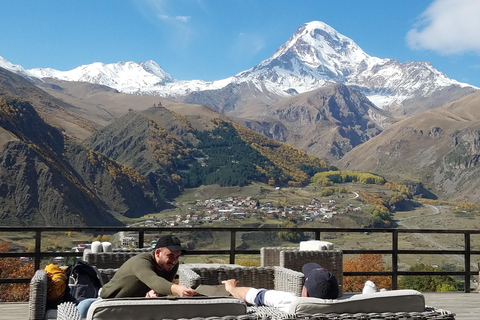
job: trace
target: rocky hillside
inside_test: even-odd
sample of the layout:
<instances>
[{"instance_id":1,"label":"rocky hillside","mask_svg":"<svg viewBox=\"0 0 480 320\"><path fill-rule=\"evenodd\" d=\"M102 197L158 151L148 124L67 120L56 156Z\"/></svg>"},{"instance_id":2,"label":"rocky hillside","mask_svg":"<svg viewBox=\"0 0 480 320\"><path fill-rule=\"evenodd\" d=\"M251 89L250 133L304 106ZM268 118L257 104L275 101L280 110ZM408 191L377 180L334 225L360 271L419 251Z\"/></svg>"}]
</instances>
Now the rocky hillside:
<instances>
[{"instance_id":1,"label":"rocky hillside","mask_svg":"<svg viewBox=\"0 0 480 320\"><path fill-rule=\"evenodd\" d=\"M247 119L241 118L234 118L237 122L276 140L284 142L331 162L339 159L356 146L361 144L380 133L383 128L396 121L389 113L376 107L361 93L357 90L340 84L336 84L294 96L280 101L269 107L264 116L258 116Z\"/></svg>"},{"instance_id":2,"label":"rocky hillside","mask_svg":"<svg viewBox=\"0 0 480 320\"><path fill-rule=\"evenodd\" d=\"M0 99L0 204L0 218L3 225L76 225L102 226L122 224L118 219L120 216L135 217L160 210L166 204L144 177L129 167L120 164L101 154L84 147L63 135L59 130L44 122L30 103L19 98L3 95Z\"/></svg>"},{"instance_id":3,"label":"rocky hillside","mask_svg":"<svg viewBox=\"0 0 480 320\"><path fill-rule=\"evenodd\" d=\"M431 191L444 199L452 201L462 201L480 203L480 195L477 191L480 187L480 145L479 141L480 133L480 93L475 93L456 102L448 104L443 107L427 111L400 121L391 126L375 137L355 148L336 164L340 167L346 169L374 172L384 175L387 179L398 181L407 180L423 182Z\"/></svg>"},{"instance_id":4,"label":"rocky hillside","mask_svg":"<svg viewBox=\"0 0 480 320\"><path fill-rule=\"evenodd\" d=\"M96 130L105 125L100 121L102 117L84 117L88 113L82 109L49 94L37 86L33 79L27 79L0 67L0 96L7 94L19 97L29 101L43 120L78 141L82 140L89 136ZM51 87L55 85L48 85Z\"/></svg>"}]
</instances>

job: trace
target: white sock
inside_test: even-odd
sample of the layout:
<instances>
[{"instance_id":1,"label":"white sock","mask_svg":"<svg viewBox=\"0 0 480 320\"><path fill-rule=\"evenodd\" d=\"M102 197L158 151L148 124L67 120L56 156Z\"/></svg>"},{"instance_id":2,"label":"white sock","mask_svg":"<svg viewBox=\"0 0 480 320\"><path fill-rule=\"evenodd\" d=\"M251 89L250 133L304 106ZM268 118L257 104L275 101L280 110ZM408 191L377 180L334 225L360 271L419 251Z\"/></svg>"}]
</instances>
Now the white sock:
<instances>
[{"instance_id":1,"label":"white sock","mask_svg":"<svg viewBox=\"0 0 480 320\"><path fill-rule=\"evenodd\" d=\"M373 293L377 292L377 290L376 286L372 281L368 280L366 282L362 291L363 294Z\"/></svg>"}]
</instances>

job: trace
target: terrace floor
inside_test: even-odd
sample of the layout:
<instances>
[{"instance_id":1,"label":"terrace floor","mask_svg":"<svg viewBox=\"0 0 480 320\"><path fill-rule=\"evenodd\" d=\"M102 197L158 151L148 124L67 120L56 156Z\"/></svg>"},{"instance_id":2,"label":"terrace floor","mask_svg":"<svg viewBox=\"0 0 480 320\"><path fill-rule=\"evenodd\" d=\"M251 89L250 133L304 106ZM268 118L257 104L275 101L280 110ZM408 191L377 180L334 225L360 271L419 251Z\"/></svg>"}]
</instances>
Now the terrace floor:
<instances>
[{"instance_id":1,"label":"terrace floor","mask_svg":"<svg viewBox=\"0 0 480 320\"><path fill-rule=\"evenodd\" d=\"M456 313L456 320L476 320L480 319L480 294L476 292L470 293L424 293L427 305L446 310ZM0 320L24 320L28 319L28 303L0 303Z\"/></svg>"}]
</instances>

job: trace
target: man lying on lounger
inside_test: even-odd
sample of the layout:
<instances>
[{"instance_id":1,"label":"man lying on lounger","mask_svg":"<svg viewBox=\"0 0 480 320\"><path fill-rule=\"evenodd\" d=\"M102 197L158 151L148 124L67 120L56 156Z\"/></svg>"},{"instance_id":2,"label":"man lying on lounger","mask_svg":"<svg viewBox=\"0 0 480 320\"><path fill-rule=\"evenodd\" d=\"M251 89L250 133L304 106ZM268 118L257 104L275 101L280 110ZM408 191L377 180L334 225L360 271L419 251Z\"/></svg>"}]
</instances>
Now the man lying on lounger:
<instances>
[{"instance_id":1,"label":"man lying on lounger","mask_svg":"<svg viewBox=\"0 0 480 320\"><path fill-rule=\"evenodd\" d=\"M266 306L275 307L282 311L288 312L289 306L292 301L296 297L293 293L275 290L258 289L249 287L239 287L237 279L229 279L221 282L225 285L225 288L232 296L243 299L247 303L259 306ZM332 273L315 263L307 263L301 268L304 275L303 279L302 297L313 297L325 299L336 299L339 294L339 286L336 278Z\"/></svg>"}]
</instances>

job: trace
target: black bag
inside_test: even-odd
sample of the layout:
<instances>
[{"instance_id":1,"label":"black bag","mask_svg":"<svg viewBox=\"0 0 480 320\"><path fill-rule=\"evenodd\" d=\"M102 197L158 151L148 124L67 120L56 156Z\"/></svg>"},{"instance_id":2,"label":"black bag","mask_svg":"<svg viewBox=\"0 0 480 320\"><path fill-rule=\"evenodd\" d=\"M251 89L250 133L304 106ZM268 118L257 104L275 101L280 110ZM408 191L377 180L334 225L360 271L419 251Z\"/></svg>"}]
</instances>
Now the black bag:
<instances>
[{"instance_id":1,"label":"black bag","mask_svg":"<svg viewBox=\"0 0 480 320\"><path fill-rule=\"evenodd\" d=\"M69 295L69 299L77 304L81 301L85 299L92 298L97 298L99 290L102 286L102 280L97 268L90 266L87 262L80 260L73 265L68 267L65 273L68 278Z\"/></svg>"}]
</instances>

